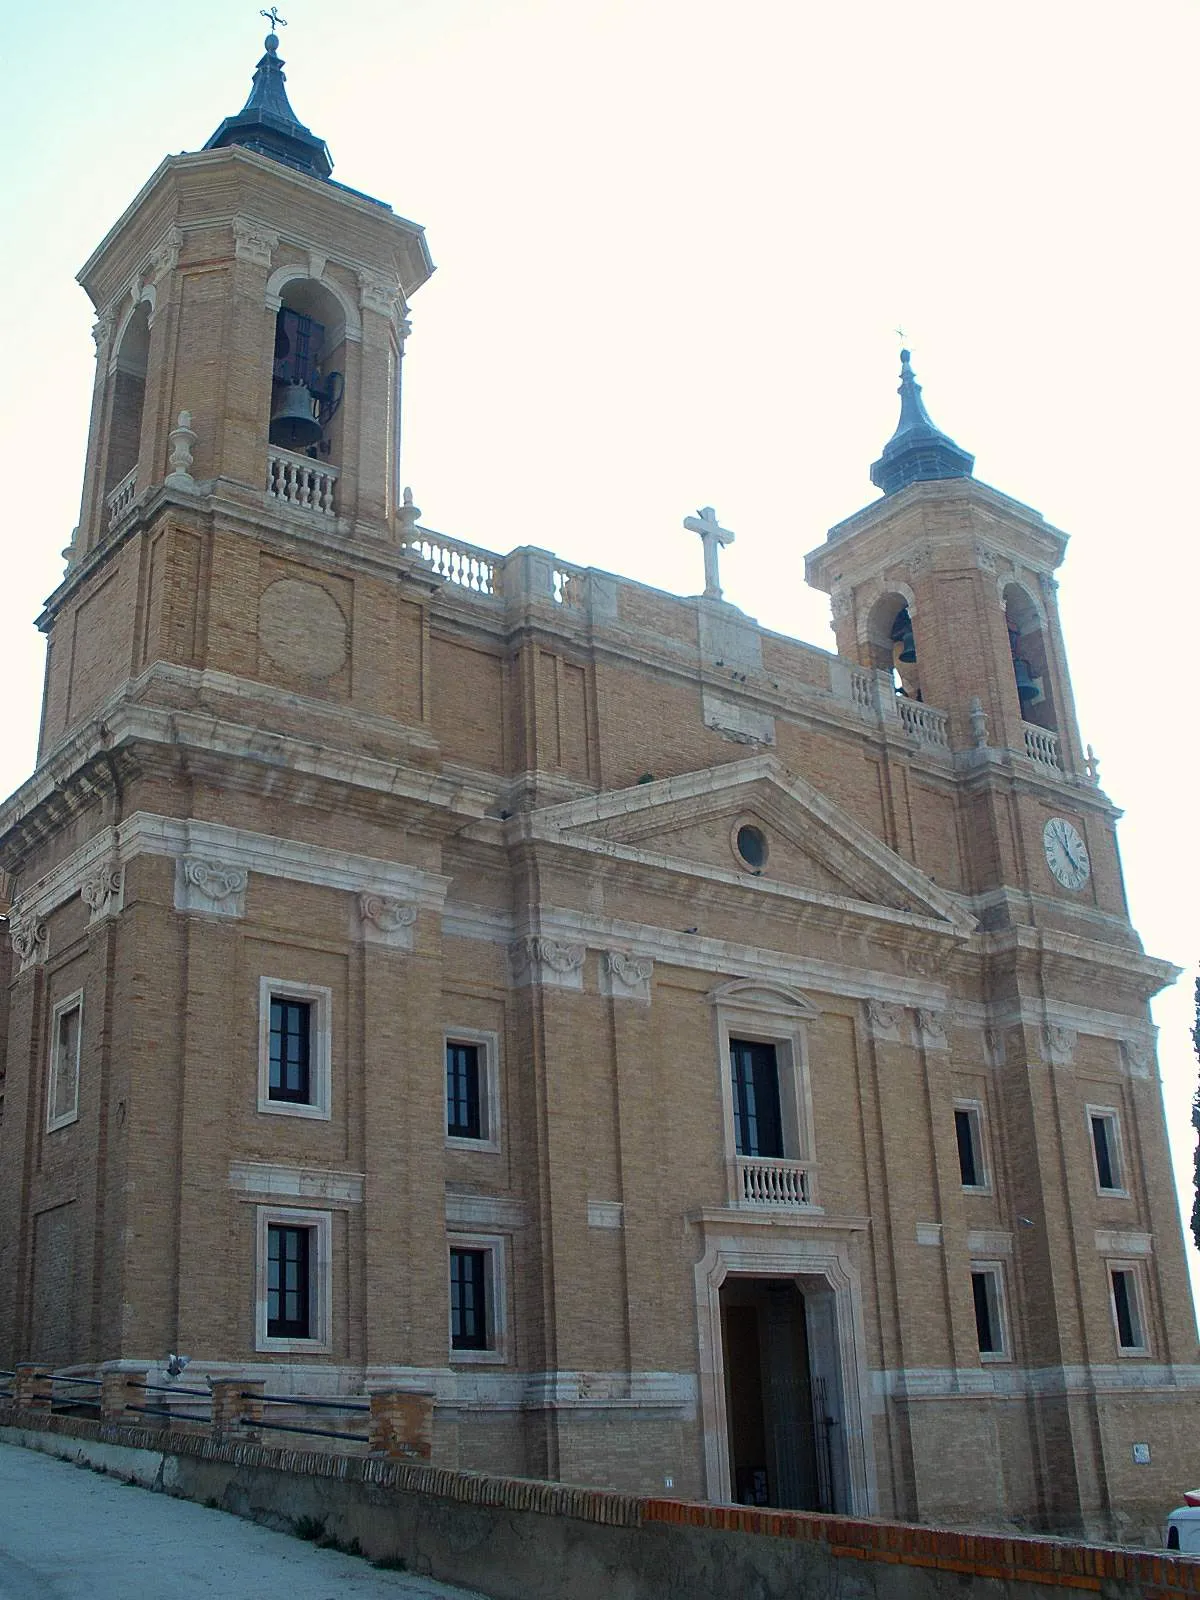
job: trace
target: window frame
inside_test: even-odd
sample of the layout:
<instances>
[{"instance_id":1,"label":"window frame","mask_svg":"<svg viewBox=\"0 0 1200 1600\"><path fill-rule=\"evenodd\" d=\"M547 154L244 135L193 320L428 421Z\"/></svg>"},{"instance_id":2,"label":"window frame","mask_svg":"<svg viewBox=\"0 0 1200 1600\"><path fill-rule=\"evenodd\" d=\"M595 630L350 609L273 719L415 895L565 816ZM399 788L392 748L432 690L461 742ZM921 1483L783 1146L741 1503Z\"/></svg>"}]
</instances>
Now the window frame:
<instances>
[{"instance_id":1,"label":"window frame","mask_svg":"<svg viewBox=\"0 0 1200 1600\"><path fill-rule=\"evenodd\" d=\"M988 1155L986 1108L983 1101L967 1097L957 1097L952 1104L955 1117L956 1150L959 1160L960 1183L964 1192L970 1194L991 1194L993 1189L991 1167ZM972 1130L972 1150L975 1162L977 1181L973 1184L967 1183L962 1177L961 1152L958 1143L957 1115L962 1112L969 1117Z\"/></svg>"},{"instance_id":2,"label":"window frame","mask_svg":"<svg viewBox=\"0 0 1200 1600\"><path fill-rule=\"evenodd\" d=\"M257 1108L261 1113L321 1120L331 1119L332 990L326 986L303 983L262 975L259 981L258 1099ZM309 1070L309 1100L304 1102L271 1097L270 1090L271 1001L275 999L306 1002L310 1005Z\"/></svg>"},{"instance_id":3,"label":"window frame","mask_svg":"<svg viewBox=\"0 0 1200 1600\"><path fill-rule=\"evenodd\" d=\"M978 1357L982 1363L1011 1362L1013 1357L1007 1302L1007 1293L1004 1266L1003 1262L996 1260L973 1260L970 1265L973 1319L975 1323ZM988 1295L988 1311L994 1323L994 1332L998 1339L998 1347L986 1351L978 1346L978 1316L974 1300L974 1279L985 1276L991 1286Z\"/></svg>"},{"instance_id":4,"label":"window frame","mask_svg":"<svg viewBox=\"0 0 1200 1600\"><path fill-rule=\"evenodd\" d=\"M1112 1258L1105 1261L1108 1280L1108 1294L1117 1351L1120 1358L1143 1358L1151 1355L1146 1306L1146 1299L1142 1263L1133 1260ZM1126 1345L1122 1342L1116 1284L1118 1273L1126 1279L1132 1292L1127 1291L1127 1311L1131 1314L1134 1333L1141 1338L1139 1343Z\"/></svg>"},{"instance_id":5,"label":"window frame","mask_svg":"<svg viewBox=\"0 0 1200 1600\"><path fill-rule=\"evenodd\" d=\"M448 1103L444 1115L445 1141L447 1148L467 1151L497 1153L501 1150L500 1125L499 1036L496 1031L454 1027L446 1029L443 1036L443 1077L449 1047L454 1044L473 1046L478 1049L479 1081L479 1102L481 1133L478 1138L449 1133Z\"/></svg>"},{"instance_id":6,"label":"window frame","mask_svg":"<svg viewBox=\"0 0 1200 1600\"><path fill-rule=\"evenodd\" d=\"M1126 1163L1121 1132L1120 1109L1111 1106L1090 1104L1085 1107L1089 1148L1097 1195L1107 1198L1129 1198L1129 1191L1125 1181ZM1095 1126L1098 1121L1106 1126L1107 1155L1110 1167L1114 1169L1115 1184L1107 1186L1102 1183L1099 1157L1096 1147Z\"/></svg>"},{"instance_id":7,"label":"window frame","mask_svg":"<svg viewBox=\"0 0 1200 1600\"><path fill-rule=\"evenodd\" d=\"M447 1234L446 1274L447 1338L450 1364L505 1364L509 1359L507 1240L505 1235L489 1235L452 1231ZM451 1254L456 1251L477 1252L484 1256L484 1283L487 1342L484 1347L456 1347L453 1342L453 1324L451 1294Z\"/></svg>"},{"instance_id":8,"label":"window frame","mask_svg":"<svg viewBox=\"0 0 1200 1600\"><path fill-rule=\"evenodd\" d=\"M81 987L55 1004L52 1009L49 1036L48 1065L46 1084L46 1132L51 1133L78 1121L79 1115L82 1046L84 1017L84 991ZM59 1033L62 1019L74 1011L79 1012L75 1046L75 1057L72 1075L73 1095L70 1109L56 1113L59 1054Z\"/></svg>"},{"instance_id":9,"label":"window frame","mask_svg":"<svg viewBox=\"0 0 1200 1600\"><path fill-rule=\"evenodd\" d=\"M327 1210L266 1206L257 1206L256 1211L255 1309L255 1350L262 1352L289 1353L329 1353L332 1343L332 1212ZM306 1336L277 1336L269 1334L269 1230L274 1227L299 1228L309 1232L308 1286L310 1335Z\"/></svg>"},{"instance_id":10,"label":"window frame","mask_svg":"<svg viewBox=\"0 0 1200 1600\"><path fill-rule=\"evenodd\" d=\"M811 1083L808 1052L808 1025L820 1016L814 1007L798 993L768 980L733 980L709 996L715 1012L716 1045L719 1068L729 1204L739 1210L748 1209L742 1197L739 1161L780 1159L805 1164L806 1211L819 1210ZM784 1154L782 1158L740 1156L737 1149L731 1046L734 1040L774 1046Z\"/></svg>"}]
</instances>

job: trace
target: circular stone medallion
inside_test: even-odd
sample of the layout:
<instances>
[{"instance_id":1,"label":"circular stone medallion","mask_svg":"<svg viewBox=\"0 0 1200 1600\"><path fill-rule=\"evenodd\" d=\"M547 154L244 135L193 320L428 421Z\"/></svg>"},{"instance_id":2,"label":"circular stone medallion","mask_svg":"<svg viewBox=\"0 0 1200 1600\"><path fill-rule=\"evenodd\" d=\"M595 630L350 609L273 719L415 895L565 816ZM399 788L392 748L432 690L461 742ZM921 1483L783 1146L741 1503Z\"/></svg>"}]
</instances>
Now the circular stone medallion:
<instances>
[{"instance_id":1,"label":"circular stone medallion","mask_svg":"<svg viewBox=\"0 0 1200 1600\"><path fill-rule=\"evenodd\" d=\"M348 651L347 620L341 608L327 590L315 583L290 578L277 580L262 593L259 604L259 637L263 648L275 664L291 673L312 678L328 678L337 673L346 662Z\"/></svg>"}]
</instances>

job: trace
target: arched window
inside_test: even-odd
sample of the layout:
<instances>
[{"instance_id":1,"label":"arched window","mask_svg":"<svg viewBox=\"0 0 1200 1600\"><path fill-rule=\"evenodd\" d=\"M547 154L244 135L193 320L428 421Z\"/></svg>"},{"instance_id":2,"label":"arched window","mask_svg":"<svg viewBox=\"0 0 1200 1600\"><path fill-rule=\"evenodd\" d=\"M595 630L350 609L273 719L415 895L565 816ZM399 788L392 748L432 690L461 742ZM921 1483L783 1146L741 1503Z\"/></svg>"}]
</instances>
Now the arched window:
<instances>
[{"instance_id":1,"label":"arched window","mask_svg":"<svg viewBox=\"0 0 1200 1600\"><path fill-rule=\"evenodd\" d=\"M910 699L922 700L922 694L917 650L909 599L903 593L891 592L882 596L871 609L868 628L868 644L871 667L891 673L896 692Z\"/></svg>"},{"instance_id":2,"label":"arched window","mask_svg":"<svg viewBox=\"0 0 1200 1600\"><path fill-rule=\"evenodd\" d=\"M104 480L104 495L109 497L137 467L148 363L150 306L145 300L136 306L125 327L113 362L111 402Z\"/></svg>"},{"instance_id":3,"label":"arched window","mask_svg":"<svg viewBox=\"0 0 1200 1600\"><path fill-rule=\"evenodd\" d=\"M344 393L346 330L344 309L329 289L314 280L296 279L285 285L276 319L269 432L270 445L297 455L304 455L334 466L340 464L342 441L341 405Z\"/></svg>"},{"instance_id":4,"label":"arched window","mask_svg":"<svg viewBox=\"0 0 1200 1600\"><path fill-rule=\"evenodd\" d=\"M1010 583L1004 590L1005 619L1014 674L1023 720L1051 730L1058 729L1048 668L1045 634L1041 613L1029 593L1018 584Z\"/></svg>"}]
</instances>

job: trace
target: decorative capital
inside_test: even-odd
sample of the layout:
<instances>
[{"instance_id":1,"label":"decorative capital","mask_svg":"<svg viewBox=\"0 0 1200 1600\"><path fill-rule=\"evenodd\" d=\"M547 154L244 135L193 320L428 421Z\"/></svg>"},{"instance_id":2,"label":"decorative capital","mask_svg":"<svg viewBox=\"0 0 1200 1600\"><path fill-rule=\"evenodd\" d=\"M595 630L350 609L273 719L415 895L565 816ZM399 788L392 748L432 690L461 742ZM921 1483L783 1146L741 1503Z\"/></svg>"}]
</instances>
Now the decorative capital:
<instances>
[{"instance_id":1,"label":"decorative capital","mask_svg":"<svg viewBox=\"0 0 1200 1600\"><path fill-rule=\"evenodd\" d=\"M1043 573L1038 576L1039 585L1047 601L1052 601L1058 590L1058 581L1052 574Z\"/></svg>"},{"instance_id":2,"label":"decorative capital","mask_svg":"<svg viewBox=\"0 0 1200 1600\"><path fill-rule=\"evenodd\" d=\"M834 623L840 622L851 615L853 608L853 593L848 589L834 590L830 598L831 612Z\"/></svg>"},{"instance_id":3,"label":"decorative capital","mask_svg":"<svg viewBox=\"0 0 1200 1600\"><path fill-rule=\"evenodd\" d=\"M89 925L119 913L123 904L124 866L109 861L95 869L83 879L80 888L81 897L90 910Z\"/></svg>"},{"instance_id":4,"label":"decorative capital","mask_svg":"<svg viewBox=\"0 0 1200 1600\"><path fill-rule=\"evenodd\" d=\"M229 917L244 916L244 899L248 881L248 871L221 862L193 857L185 857L177 861L175 892L175 906L176 910Z\"/></svg>"},{"instance_id":5,"label":"decorative capital","mask_svg":"<svg viewBox=\"0 0 1200 1600\"><path fill-rule=\"evenodd\" d=\"M1004 1067L1006 1059L1006 1046L1004 1030L999 1028L984 1028L984 1044L988 1064L993 1067Z\"/></svg>"},{"instance_id":6,"label":"decorative capital","mask_svg":"<svg viewBox=\"0 0 1200 1600\"><path fill-rule=\"evenodd\" d=\"M998 554L988 546L982 543L976 543L974 550L976 561L979 568L990 575L994 576L998 575Z\"/></svg>"},{"instance_id":7,"label":"decorative capital","mask_svg":"<svg viewBox=\"0 0 1200 1600\"><path fill-rule=\"evenodd\" d=\"M650 999L650 986L654 964L651 959L634 957L630 952L618 950L607 950L603 952L602 967L603 992L613 998L635 1000L648 1003Z\"/></svg>"},{"instance_id":8,"label":"decorative capital","mask_svg":"<svg viewBox=\"0 0 1200 1600\"><path fill-rule=\"evenodd\" d=\"M236 259L247 261L259 266L270 267L274 252L279 244L279 235L264 225L246 217L236 216L232 219Z\"/></svg>"},{"instance_id":9,"label":"decorative capital","mask_svg":"<svg viewBox=\"0 0 1200 1600\"><path fill-rule=\"evenodd\" d=\"M398 308L402 303L402 292L398 281L381 276L363 274L360 284L360 304L364 312L368 310L389 318L395 317Z\"/></svg>"},{"instance_id":10,"label":"decorative capital","mask_svg":"<svg viewBox=\"0 0 1200 1600\"><path fill-rule=\"evenodd\" d=\"M96 347L98 357L105 351L112 337L115 325L115 314L112 308L98 316L92 328L92 334Z\"/></svg>"},{"instance_id":11,"label":"decorative capital","mask_svg":"<svg viewBox=\"0 0 1200 1600\"><path fill-rule=\"evenodd\" d=\"M899 1042L899 1026L902 1008L897 1004L870 998L866 1003L868 1022L872 1037Z\"/></svg>"},{"instance_id":12,"label":"decorative capital","mask_svg":"<svg viewBox=\"0 0 1200 1600\"><path fill-rule=\"evenodd\" d=\"M1153 1041L1142 1037L1131 1037L1122 1041L1121 1046L1127 1070L1131 1077L1142 1079L1150 1079L1153 1075L1155 1060L1155 1050Z\"/></svg>"},{"instance_id":13,"label":"decorative capital","mask_svg":"<svg viewBox=\"0 0 1200 1600\"><path fill-rule=\"evenodd\" d=\"M45 963L49 949L49 937L47 924L35 916L14 916L10 922L10 938L13 950L19 961L19 973L23 973L30 968Z\"/></svg>"},{"instance_id":14,"label":"decorative capital","mask_svg":"<svg viewBox=\"0 0 1200 1600\"><path fill-rule=\"evenodd\" d=\"M365 941L411 951L413 944L413 930L419 913L416 905L392 896L370 892L358 894L357 903L360 930Z\"/></svg>"},{"instance_id":15,"label":"decorative capital","mask_svg":"<svg viewBox=\"0 0 1200 1600\"><path fill-rule=\"evenodd\" d=\"M177 267L184 240L182 230L173 224L164 234L151 251L149 266L150 277L156 282Z\"/></svg>"},{"instance_id":16,"label":"decorative capital","mask_svg":"<svg viewBox=\"0 0 1200 1600\"><path fill-rule=\"evenodd\" d=\"M920 546L913 551L907 563L909 571L913 577L920 576L932 569L934 557L932 545L925 544Z\"/></svg>"},{"instance_id":17,"label":"decorative capital","mask_svg":"<svg viewBox=\"0 0 1200 1600\"><path fill-rule=\"evenodd\" d=\"M927 1049L947 1049L949 1045L945 1013L923 1008L915 1012L919 1038L922 1045Z\"/></svg>"},{"instance_id":18,"label":"decorative capital","mask_svg":"<svg viewBox=\"0 0 1200 1600\"><path fill-rule=\"evenodd\" d=\"M1072 1063L1077 1042L1077 1034L1075 1030L1068 1027L1055 1024L1046 1024L1044 1028L1044 1045L1049 1062L1056 1066L1066 1066Z\"/></svg>"},{"instance_id":19,"label":"decorative capital","mask_svg":"<svg viewBox=\"0 0 1200 1600\"><path fill-rule=\"evenodd\" d=\"M509 945L510 965L514 982L520 985L533 984L580 989L582 985L582 971L587 947L581 943L567 943L539 936L528 936Z\"/></svg>"}]
</instances>

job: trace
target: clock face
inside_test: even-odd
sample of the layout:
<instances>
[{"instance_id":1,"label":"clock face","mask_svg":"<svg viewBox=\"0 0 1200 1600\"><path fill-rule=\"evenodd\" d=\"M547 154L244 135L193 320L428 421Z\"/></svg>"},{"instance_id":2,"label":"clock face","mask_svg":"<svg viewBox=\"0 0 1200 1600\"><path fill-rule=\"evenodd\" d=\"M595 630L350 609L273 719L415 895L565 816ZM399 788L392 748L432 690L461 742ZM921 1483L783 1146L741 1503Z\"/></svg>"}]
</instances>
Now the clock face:
<instances>
[{"instance_id":1,"label":"clock face","mask_svg":"<svg viewBox=\"0 0 1200 1600\"><path fill-rule=\"evenodd\" d=\"M1074 890L1082 889L1090 877L1090 861L1086 845L1081 835L1071 822L1061 817L1053 817L1046 822L1043 832L1043 845L1047 864L1057 880L1065 887Z\"/></svg>"}]
</instances>

